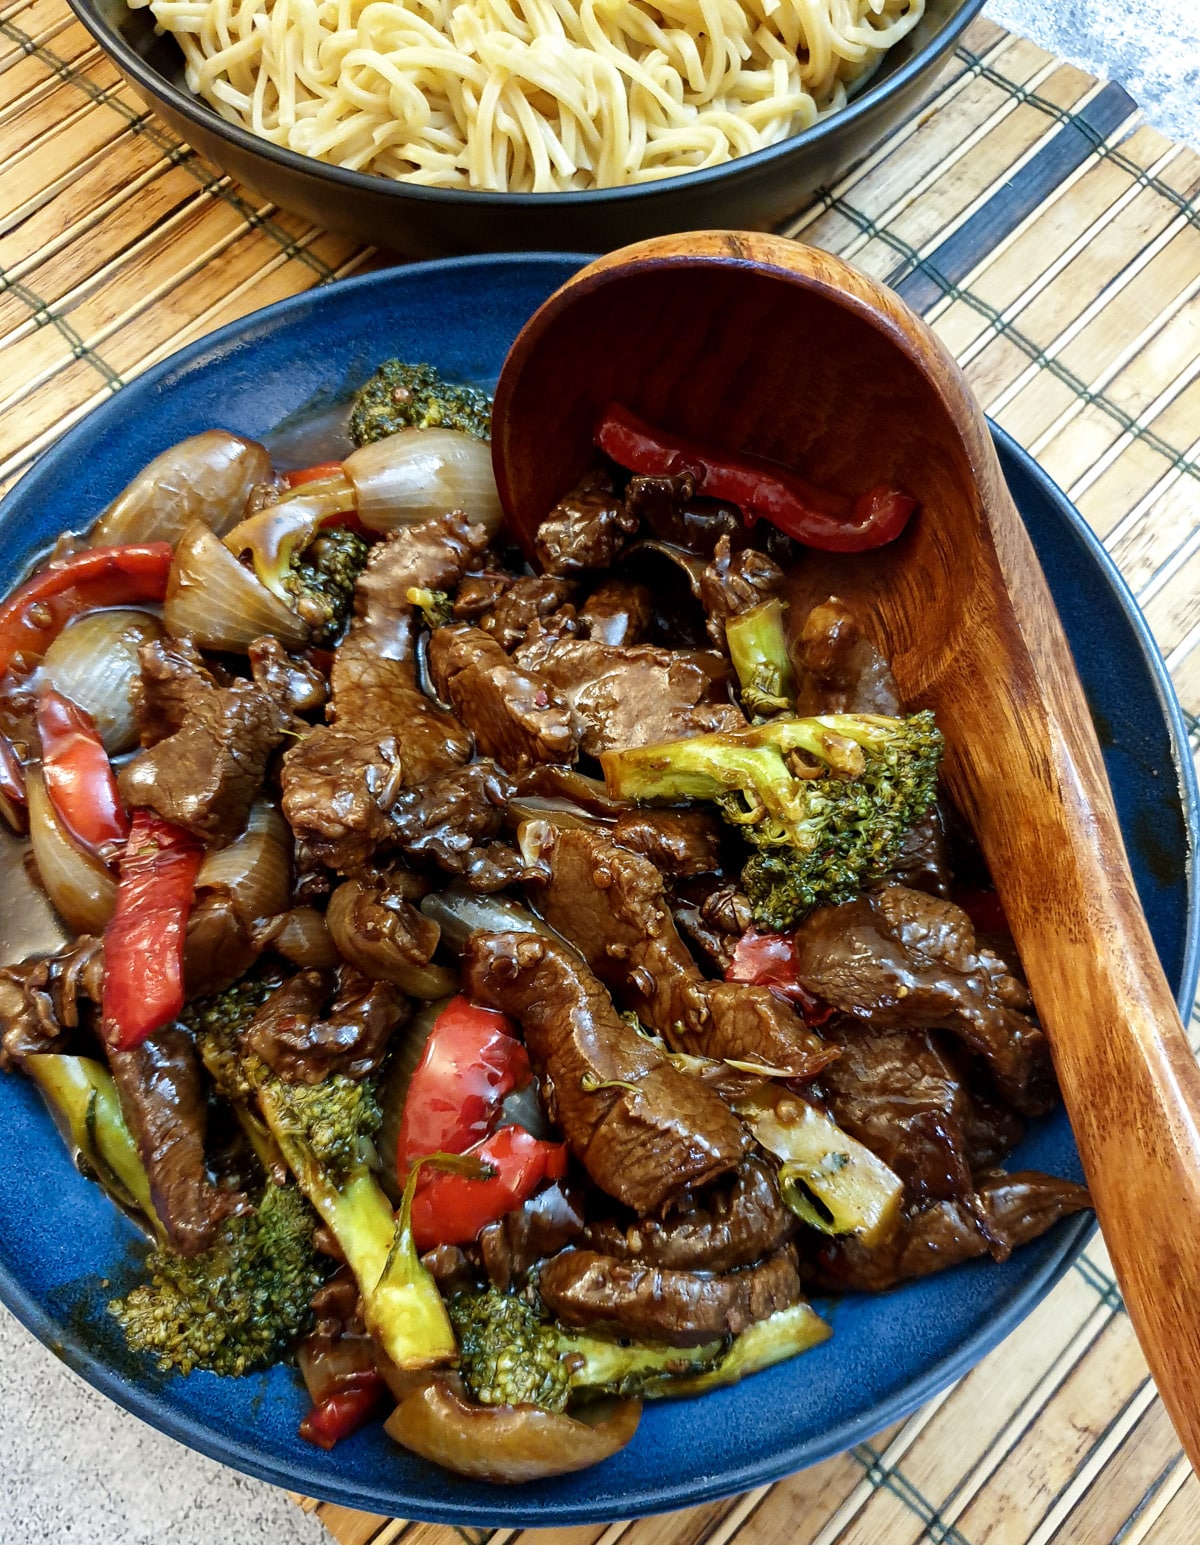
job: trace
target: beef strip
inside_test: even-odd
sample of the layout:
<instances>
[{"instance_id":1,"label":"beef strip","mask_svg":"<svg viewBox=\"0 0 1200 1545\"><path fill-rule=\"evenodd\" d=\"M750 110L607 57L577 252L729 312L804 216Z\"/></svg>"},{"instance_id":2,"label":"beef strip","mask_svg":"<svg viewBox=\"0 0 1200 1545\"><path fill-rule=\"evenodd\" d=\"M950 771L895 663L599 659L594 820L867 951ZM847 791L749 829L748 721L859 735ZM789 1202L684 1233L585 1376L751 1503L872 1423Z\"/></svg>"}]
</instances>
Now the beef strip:
<instances>
[{"instance_id":1,"label":"beef strip","mask_svg":"<svg viewBox=\"0 0 1200 1545\"><path fill-rule=\"evenodd\" d=\"M791 648L798 675L797 709L800 714L855 712L900 715L904 710L889 663L865 634L853 612L836 596L812 608Z\"/></svg>"},{"instance_id":2,"label":"beef strip","mask_svg":"<svg viewBox=\"0 0 1200 1545\"><path fill-rule=\"evenodd\" d=\"M242 1193L216 1188L205 1168L206 1096L195 1048L190 1036L176 1025L158 1030L132 1050L108 1049L108 1059L126 1120L134 1137L149 1180L153 1205L172 1249L189 1258L210 1246L223 1219L246 1211L249 1202Z\"/></svg>"},{"instance_id":3,"label":"beef strip","mask_svg":"<svg viewBox=\"0 0 1200 1545\"><path fill-rule=\"evenodd\" d=\"M1057 1221L1092 1205L1085 1186L1034 1172L1009 1174L996 1173L981 1179L973 1201L953 1200L941 1201L905 1219L885 1242L870 1248L848 1235L825 1246L818 1259L817 1284L833 1291L882 1291L906 1279L925 1276L964 1261L990 1254L997 1260L1005 1260L1012 1250L1042 1235Z\"/></svg>"},{"instance_id":4,"label":"beef strip","mask_svg":"<svg viewBox=\"0 0 1200 1545\"><path fill-rule=\"evenodd\" d=\"M707 618L707 631L716 649L726 651L726 625L729 620L778 595L783 588L784 575L777 563L765 553L749 547L733 552L729 536L722 536L701 578L701 599Z\"/></svg>"},{"instance_id":5,"label":"beef strip","mask_svg":"<svg viewBox=\"0 0 1200 1545\"><path fill-rule=\"evenodd\" d=\"M678 1070L660 1049L621 1019L604 989L583 963L566 947L533 934L472 934L464 955L463 988L476 1003L508 1013L519 1021L552 1118L560 1125L573 1152L599 1187L640 1214L663 1212L684 1192L737 1168L749 1139L725 1103L697 1080Z\"/></svg>"},{"instance_id":6,"label":"beef strip","mask_svg":"<svg viewBox=\"0 0 1200 1545\"><path fill-rule=\"evenodd\" d=\"M617 1334L638 1339L655 1339L677 1346L697 1345L740 1333L753 1324L800 1301L800 1282L793 1250L781 1250L760 1265L726 1275L712 1276L621 1260L588 1250L569 1250L548 1261L539 1274L538 1291L550 1311L565 1325L580 1327L601 1326Z\"/></svg>"},{"instance_id":7,"label":"beef strip","mask_svg":"<svg viewBox=\"0 0 1200 1545\"><path fill-rule=\"evenodd\" d=\"M676 1270L697 1270L720 1274L735 1270L766 1257L784 1245L794 1232L797 1218L782 1202L772 1168L761 1158L751 1154L731 1180L720 1182L693 1200L692 1209L674 1214L664 1221L642 1218L627 1226L610 1219L589 1225L582 1243L603 1255Z\"/></svg>"},{"instance_id":8,"label":"beef strip","mask_svg":"<svg viewBox=\"0 0 1200 1545\"><path fill-rule=\"evenodd\" d=\"M631 478L625 490L625 508L657 539L706 557L712 554L719 540L724 537L736 543L745 542L745 524L736 506L694 495L694 480L690 472L671 476Z\"/></svg>"},{"instance_id":9,"label":"beef strip","mask_svg":"<svg viewBox=\"0 0 1200 1545\"><path fill-rule=\"evenodd\" d=\"M456 621L478 621L496 605L504 594L516 582L516 576L506 571L494 569L488 569L481 573L464 577L458 587L451 606L451 614Z\"/></svg>"},{"instance_id":10,"label":"beef strip","mask_svg":"<svg viewBox=\"0 0 1200 1545\"><path fill-rule=\"evenodd\" d=\"M100 1003L103 984L103 953L100 939L84 934L57 953L0 970L0 1069L10 1070L30 1055L68 1051L89 1011L88 1006Z\"/></svg>"},{"instance_id":11,"label":"beef strip","mask_svg":"<svg viewBox=\"0 0 1200 1545\"><path fill-rule=\"evenodd\" d=\"M572 763L576 757L579 736L565 698L537 671L515 665L499 642L478 628L458 625L435 630L429 643L429 668L436 690L474 734L477 748L485 756L497 759L509 772L520 773L536 763Z\"/></svg>"},{"instance_id":12,"label":"beef strip","mask_svg":"<svg viewBox=\"0 0 1200 1545\"><path fill-rule=\"evenodd\" d=\"M372 980L344 965L336 973L304 970L289 978L264 1001L245 1030L244 1043L262 1058L277 1076L286 1082L317 1084L335 1072L359 1080L381 1065L392 1033L409 1018L410 1005L404 994L390 983Z\"/></svg>"},{"instance_id":13,"label":"beef strip","mask_svg":"<svg viewBox=\"0 0 1200 1545\"><path fill-rule=\"evenodd\" d=\"M838 1052L811 1033L791 1007L765 988L705 981L675 927L660 874L649 860L614 844L605 835L581 829L545 830L540 836L539 886L534 897L544 919L582 953L592 971L614 992L623 1007L634 1012L675 1050L711 1057L754 1061L802 1078L813 1077Z\"/></svg>"},{"instance_id":14,"label":"beef strip","mask_svg":"<svg viewBox=\"0 0 1200 1545\"><path fill-rule=\"evenodd\" d=\"M575 587L570 580L547 574L518 577L479 619L479 628L507 652L523 641L533 623L558 611L573 595Z\"/></svg>"},{"instance_id":15,"label":"beef strip","mask_svg":"<svg viewBox=\"0 0 1200 1545\"><path fill-rule=\"evenodd\" d=\"M414 606L406 599L410 588L450 590L486 550L487 532L458 511L402 529L374 548L356 586L353 621L334 657L326 725L316 727L284 756L282 808L297 837L316 859L345 874L360 866L391 831L378 802L398 786L417 786L443 770L468 761L471 737L455 717L430 702L417 683L415 658L418 627Z\"/></svg>"},{"instance_id":16,"label":"beef strip","mask_svg":"<svg viewBox=\"0 0 1200 1545\"><path fill-rule=\"evenodd\" d=\"M539 563L546 574L556 576L573 576L588 570L600 570L608 568L637 527L637 517L628 512L623 501L600 474L590 473L578 487L557 504L540 526L535 539L535 551Z\"/></svg>"},{"instance_id":17,"label":"beef strip","mask_svg":"<svg viewBox=\"0 0 1200 1545\"><path fill-rule=\"evenodd\" d=\"M582 1199L568 1183L555 1182L540 1191L520 1208L484 1228L477 1242L488 1277L501 1291L508 1291L524 1282L532 1268L541 1261L556 1254L580 1234L584 1227Z\"/></svg>"},{"instance_id":18,"label":"beef strip","mask_svg":"<svg viewBox=\"0 0 1200 1545\"><path fill-rule=\"evenodd\" d=\"M611 645L622 646L639 643L647 637L654 620L654 598L648 586L638 581L621 577L610 577L601 582L591 593L578 612L579 623L586 637Z\"/></svg>"},{"instance_id":19,"label":"beef strip","mask_svg":"<svg viewBox=\"0 0 1200 1545\"><path fill-rule=\"evenodd\" d=\"M413 860L433 863L446 872L461 877L472 890L496 890L523 879L526 867L517 852L494 839L504 823L506 802L514 795L513 781L493 761L481 760L429 779L419 787L400 791L389 811L392 842Z\"/></svg>"},{"instance_id":20,"label":"beef strip","mask_svg":"<svg viewBox=\"0 0 1200 1545\"><path fill-rule=\"evenodd\" d=\"M158 638L144 642L139 651L141 674L134 679L131 694L142 732L143 750L123 768L118 779L122 795L129 805L150 807L164 819L219 847L240 834L263 780L269 756L291 726L292 714L286 703L257 682L237 679L220 686L192 643L187 639Z\"/></svg>"},{"instance_id":21,"label":"beef strip","mask_svg":"<svg viewBox=\"0 0 1200 1545\"><path fill-rule=\"evenodd\" d=\"M746 722L738 709L723 697L728 683L724 660L707 652L674 650L652 645L614 646L590 639L566 638L544 631L517 650L514 657L523 668L537 673L564 698L577 720L580 750L594 757L609 749L628 749L710 732L743 728Z\"/></svg>"},{"instance_id":22,"label":"beef strip","mask_svg":"<svg viewBox=\"0 0 1200 1545\"><path fill-rule=\"evenodd\" d=\"M900 886L891 886L840 906L817 909L807 917L796 933L797 978L804 989L843 1012L867 1021L877 1030L942 1028L953 1032L973 1052L982 1057L1003 1098L1025 1115L1041 1114L1054 1103L1055 1089L1045 1036L1025 1012L1031 1004L1025 988L999 956L978 946L968 915L949 902Z\"/></svg>"},{"instance_id":23,"label":"beef strip","mask_svg":"<svg viewBox=\"0 0 1200 1545\"><path fill-rule=\"evenodd\" d=\"M879 1156L904 1182L906 1200L911 1203L970 1197L974 1152L1005 1152L1020 1138L1021 1121L1013 1112L1002 1118L997 1107L978 1114L957 1060L933 1031L878 1031L839 1017L824 1029L842 1048L842 1056L821 1075L830 1110L839 1126Z\"/></svg>"},{"instance_id":24,"label":"beef strip","mask_svg":"<svg viewBox=\"0 0 1200 1545\"><path fill-rule=\"evenodd\" d=\"M712 873L720 868L721 831L718 822L705 810L643 809L622 811L610 833L614 842L649 859L660 872L677 878Z\"/></svg>"},{"instance_id":25,"label":"beef strip","mask_svg":"<svg viewBox=\"0 0 1200 1545\"><path fill-rule=\"evenodd\" d=\"M891 870L891 877L897 883L944 898L949 896L951 887L951 870L941 812L935 807L906 832Z\"/></svg>"},{"instance_id":26,"label":"beef strip","mask_svg":"<svg viewBox=\"0 0 1200 1545\"><path fill-rule=\"evenodd\" d=\"M326 676L308 661L291 657L275 637L267 636L250 643L248 654L253 680L275 700L282 703L294 714L312 712L324 706L328 693Z\"/></svg>"}]
</instances>

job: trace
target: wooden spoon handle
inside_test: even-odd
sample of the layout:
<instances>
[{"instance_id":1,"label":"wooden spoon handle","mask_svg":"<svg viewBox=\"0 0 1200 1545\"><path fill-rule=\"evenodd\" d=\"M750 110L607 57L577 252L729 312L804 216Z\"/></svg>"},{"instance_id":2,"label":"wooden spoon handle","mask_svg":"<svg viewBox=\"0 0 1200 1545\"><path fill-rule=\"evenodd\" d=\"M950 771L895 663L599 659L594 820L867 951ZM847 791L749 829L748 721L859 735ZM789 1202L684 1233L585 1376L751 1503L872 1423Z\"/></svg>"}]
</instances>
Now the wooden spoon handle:
<instances>
[{"instance_id":1,"label":"wooden spoon handle","mask_svg":"<svg viewBox=\"0 0 1200 1545\"><path fill-rule=\"evenodd\" d=\"M1065 637L1026 533L1016 520L997 520L996 502L1009 494L992 488L993 520L1007 534L999 555L1031 670L1020 660L1003 662L1016 675L1001 711L1017 718L999 735L961 698L973 726L946 725L949 745L968 748L969 762L952 751L947 762L952 791L967 804L1000 892L1040 1016L1048 1030L1058 1077L1116 1275L1156 1384L1190 1460L1200 1468L1200 1077L1138 899L1098 745ZM988 762L993 746L1012 748L1020 737L1034 777ZM987 711L996 712L996 699L988 694Z\"/></svg>"}]
</instances>

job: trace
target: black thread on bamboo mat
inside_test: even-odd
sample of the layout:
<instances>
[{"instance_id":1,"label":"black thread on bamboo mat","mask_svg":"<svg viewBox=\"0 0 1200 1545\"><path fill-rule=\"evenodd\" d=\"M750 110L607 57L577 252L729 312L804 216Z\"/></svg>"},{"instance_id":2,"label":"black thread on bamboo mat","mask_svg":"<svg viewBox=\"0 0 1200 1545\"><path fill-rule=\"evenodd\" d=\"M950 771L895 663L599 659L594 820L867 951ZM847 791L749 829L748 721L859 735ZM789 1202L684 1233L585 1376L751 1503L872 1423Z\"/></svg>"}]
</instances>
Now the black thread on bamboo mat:
<instances>
[{"instance_id":1,"label":"black thread on bamboo mat","mask_svg":"<svg viewBox=\"0 0 1200 1545\"><path fill-rule=\"evenodd\" d=\"M926 257L926 261L952 283L959 283L1046 201L1046 197L1093 155L1093 132L1102 133L1105 140L1138 111L1135 103L1119 85L1106 86L1039 149L1019 171ZM886 279L916 311L927 312L940 298L930 276L918 270L898 279L903 265Z\"/></svg>"},{"instance_id":2,"label":"black thread on bamboo mat","mask_svg":"<svg viewBox=\"0 0 1200 1545\"><path fill-rule=\"evenodd\" d=\"M1125 1520L1107 1545L1120 1545L1128 1536L1130 1532L1161 1490L1184 1456L1181 1448L1151 1481Z\"/></svg>"},{"instance_id":3,"label":"black thread on bamboo mat","mask_svg":"<svg viewBox=\"0 0 1200 1545\"><path fill-rule=\"evenodd\" d=\"M90 348L84 339L64 317L21 282L12 279L0 268L0 293L8 291L30 309L35 330L51 324L66 341L74 359L85 361L99 373L112 393L119 391L126 384L120 374L94 350Z\"/></svg>"},{"instance_id":4,"label":"black thread on bamboo mat","mask_svg":"<svg viewBox=\"0 0 1200 1545\"><path fill-rule=\"evenodd\" d=\"M81 90L94 104L108 107L124 119L133 133L141 135L178 165L182 166L200 183L202 191L229 204L252 229L260 230L274 240L287 258L296 260L313 271L323 283L332 281L336 273L319 256L302 247L268 215L261 215L234 191L226 178L211 178L194 156L180 155L184 147L172 136L157 128L151 114L137 112L110 94L121 87L100 88L73 70L69 63L9 21L0 20L0 33L41 61L63 81Z\"/></svg>"},{"instance_id":5,"label":"black thread on bamboo mat","mask_svg":"<svg viewBox=\"0 0 1200 1545\"><path fill-rule=\"evenodd\" d=\"M1096 136L1090 125L1082 124L1079 131L1093 139L1093 150L1097 156L1110 161L1126 172L1141 186L1151 189L1176 207L1192 225L1200 227L1200 209L1195 198L1185 196L1158 177L1149 173L1115 146ZM983 57L961 46L955 53L973 73L999 87L1022 103L1029 105L1062 123L1071 121L1072 110L1063 107L1011 80L987 64Z\"/></svg>"},{"instance_id":6,"label":"black thread on bamboo mat","mask_svg":"<svg viewBox=\"0 0 1200 1545\"><path fill-rule=\"evenodd\" d=\"M827 209L837 212L857 227L860 233L884 243L904 259L901 269L918 270L929 278L938 292L936 300L960 301L988 321L994 336L1002 337L1013 344L1037 366L1048 371L1071 390L1074 396L1087 405L1096 407L1114 420L1131 439L1140 441L1163 456L1171 469L1200 478L1200 465L1172 446L1147 425L1141 425L1127 412L1100 391L1094 391L1059 361L1022 334L993 306L956 284L910 244L826 188L816 194Z\"/></svg>"},{"instance_id":7,"label":"black thread on bamboo mat","mask_svg":"<svg viewBox=\"0 0 1200 1545\"><path fill-rule=\"evenodd\" d=\"M971 1545L965 1536L952 1524L945 1521L919 1490L898 1468L885 1463L881 1454L868 1443L862 1443L851 1450L851 1457L863 1467L867 1481L875 1489L885 1489L902 1501L923 1523L922 1538L928 1539L934 1545Z\"/></svg>"}]
</instances>

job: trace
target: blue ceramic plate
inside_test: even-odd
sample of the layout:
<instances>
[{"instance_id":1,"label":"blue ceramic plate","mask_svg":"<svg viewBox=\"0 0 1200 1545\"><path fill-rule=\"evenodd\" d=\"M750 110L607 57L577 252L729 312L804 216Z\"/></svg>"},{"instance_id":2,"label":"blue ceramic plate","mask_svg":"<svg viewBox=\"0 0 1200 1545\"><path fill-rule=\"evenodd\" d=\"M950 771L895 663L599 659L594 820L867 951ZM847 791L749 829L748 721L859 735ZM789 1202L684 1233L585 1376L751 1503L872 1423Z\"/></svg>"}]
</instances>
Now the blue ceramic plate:
<instances>
[{"instance_id":1,"label":"blue ceramic plate","mask_svg":"<svg viewBox=\"0 0 1200 1545\"><path fill-rule=\"evenodd\" d=\"M162 1378L132 1364L104 1311L111 1287L127 1277L137 1242L134 1232L97 1188L78 1177L32 1086L19 1076L0 1080L0 1296L31 1330L92 1384L150 1423L208 1455L282 1486L384 1514L467 1524L565 1524L616 1519L698 1503L767 1482L840 1451L904 1415L964 1372L1021 1320L1068 1266L1089 1233L1086 1219L1067 1222L1002 1265L972 1264L878 1298L848 1299L829 1308L835 1336L820 1348L728 1391L648 1408L637 1437L623 1453L594 1471L511 1491L455 1478L397 1449L377 1425L326 1455L299 1440L296 1428L306 1404L296 1374L283 1366L244 1380ZM291 299L218 332L141 377L63 438L1 506L4 588L62 528L83 526L159 449L215 424L260 438L289 418L344 397L387 354L433 360L450 376L491 382L523 320L578 266L579 260L545 255L465 259L379 273ZM1181 717L1164 665L1132 598L1100 546L1059 492L1011 440L996 433L1001 462L1047 573L1093 707L1140 893L1167 976L1186 1007L1196 978L1197 910L1189 833L1196 831L1197 793ZM1062 1114L1034 1126L1012 1163L1078 1177L1080 1167Z\"/></svg>"}]
</instances>

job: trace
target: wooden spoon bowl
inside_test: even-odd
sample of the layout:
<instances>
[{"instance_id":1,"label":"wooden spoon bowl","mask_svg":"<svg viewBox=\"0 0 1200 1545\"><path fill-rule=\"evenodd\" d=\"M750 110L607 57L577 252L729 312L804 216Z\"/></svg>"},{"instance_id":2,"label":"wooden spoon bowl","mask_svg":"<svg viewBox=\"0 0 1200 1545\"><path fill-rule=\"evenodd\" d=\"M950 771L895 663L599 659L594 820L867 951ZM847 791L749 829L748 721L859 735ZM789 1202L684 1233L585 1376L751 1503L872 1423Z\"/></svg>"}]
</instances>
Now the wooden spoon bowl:
<instances>
[{"instance_id":1,"label":"wooden spoon bowl","mask_svg":"<svg viewBox=\"0 0 1200 1545\"><path fill-rule=\"evenodd\" d=\"M1200 1079L1137 899L1102 758L1067 642L1033 548L1004 483L984 417L952 357L898 297L827 254L770 236L712 232L644 242L591 264L553 295L524 328L508 356L496 393L494 454L500 494L513 526L528 549L539 523L592 459L592 432L603 405L615 399L659 427L717 447L768 457L842 493L857 494L881 483L898 485L920 501L920 510L896 544L851 558L815 553L798 567L796 600L838 593L854 607L889 659L909 706L933 709L946 736L945 780L989 860L1052 1051L1062 1091L1118 1280L1161 1395L1194 1464L1200 1457Z\"/></svg>"}]
</instances>

